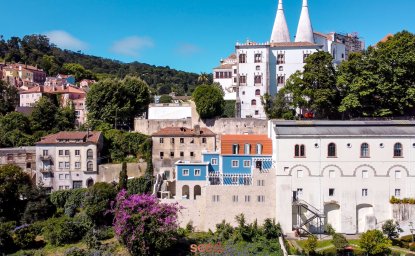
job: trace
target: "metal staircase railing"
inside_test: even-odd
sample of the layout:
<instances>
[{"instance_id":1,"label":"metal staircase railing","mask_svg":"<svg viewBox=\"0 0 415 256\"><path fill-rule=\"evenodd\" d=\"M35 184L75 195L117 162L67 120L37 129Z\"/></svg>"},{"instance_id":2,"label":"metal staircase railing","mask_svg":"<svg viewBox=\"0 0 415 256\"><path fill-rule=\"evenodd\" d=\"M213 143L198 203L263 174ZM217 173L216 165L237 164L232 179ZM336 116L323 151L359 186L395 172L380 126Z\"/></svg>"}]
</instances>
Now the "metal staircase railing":
<instances>
[{"instance_id":1,"label":"metal staircase railing","mask_svg":"<svg viewBox=\"0 0 415 256\"><path fill-rule=\"evenodd\" d=\"M318 209L304 200L297 199L293 201L293 206L297 206L297 220L298 225L293 225L293 230L297 231L297 232L300 236L301 232L300 231L309 235L313 234L305 227L313 221L317 219L320 229L322 225L322 219L326 218L325 214L323 213ZM302 209L312 214L306 215L302 215ZM302 221L302 216L306 216L306 220Z\"/></svg>"}]
</instances>

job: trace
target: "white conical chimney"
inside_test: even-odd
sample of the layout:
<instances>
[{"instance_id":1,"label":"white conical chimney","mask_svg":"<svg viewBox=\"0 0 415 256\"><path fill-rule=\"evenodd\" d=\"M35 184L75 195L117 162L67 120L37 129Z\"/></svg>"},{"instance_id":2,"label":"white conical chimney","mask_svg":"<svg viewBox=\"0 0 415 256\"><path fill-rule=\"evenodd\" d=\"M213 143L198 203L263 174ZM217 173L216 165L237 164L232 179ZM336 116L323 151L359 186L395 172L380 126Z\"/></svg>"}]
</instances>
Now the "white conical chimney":
<instances>
[{"instance_id":1,"label":"white conical chimney","mask_svg":"<svg viewBox=\"0 0 415 256\"><path fill-rule=\"evenodd\" d=\"M308 2L307 0L303 0L303 2L301 14L296 35L295 42L306 42L315 43L314 40L313 30L312 25L309 14L308 6Z\"/></svg>"},{"instance_id":2,"label":"white conical chimney","mask_svg":"<svg viewBox=\"0 0 415 256\"><path fill-rule=\"evenodd\" d=\"M278 7L274 24L270 41L271 43L286 42L290 42L290 36L285 16L283 6L282 0L279 0Z\"/></svg>"}]
</instances>

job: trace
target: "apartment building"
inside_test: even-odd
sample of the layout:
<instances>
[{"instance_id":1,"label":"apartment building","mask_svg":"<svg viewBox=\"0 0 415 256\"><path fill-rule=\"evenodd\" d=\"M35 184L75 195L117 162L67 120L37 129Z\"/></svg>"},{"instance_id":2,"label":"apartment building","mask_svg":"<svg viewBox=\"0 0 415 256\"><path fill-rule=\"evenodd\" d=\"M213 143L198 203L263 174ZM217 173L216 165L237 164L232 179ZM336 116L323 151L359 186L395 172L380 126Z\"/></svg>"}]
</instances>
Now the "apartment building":
<instances>
[{"instance_id":1,"label":"apartment building","mask_svg":"<svg viewBox=\"0 0 415 256\"><path fill-rule=\"evenodd\" d=\"M37 166L36 164L37 175L42 181L43 185L52 191L57 190L86 187L90 187L96 182L98 173L98 166L100 162L101 152L103 145L103 137L101 132L60 132L42 138L36 145L36 152Z\"/></svg>"},{"instance_id":2,"label":"apartment building","mask_svg":"<svg viewBox=\"0 0 415 256\"><path fill-rule=\"evenodd\" d=\"M36 147L32 146L27 147L5 148L0 148L0 167L9 164L13 164L18 166L29 175L34 183L38 182L36 178L36 157L35 159L36 151Z\"/></svg>"}]
</instances>

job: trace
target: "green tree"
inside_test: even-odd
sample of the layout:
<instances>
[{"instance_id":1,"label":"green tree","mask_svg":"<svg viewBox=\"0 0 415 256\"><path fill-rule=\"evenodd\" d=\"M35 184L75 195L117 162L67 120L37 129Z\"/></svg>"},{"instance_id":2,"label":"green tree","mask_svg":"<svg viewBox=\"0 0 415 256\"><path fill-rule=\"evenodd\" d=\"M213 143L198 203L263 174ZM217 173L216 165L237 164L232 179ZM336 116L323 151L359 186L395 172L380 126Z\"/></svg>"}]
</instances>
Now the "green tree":
<instances>
[{"instance_id":1,"label":"green tree","mask_svg":"<svg viewBox=\"0 0 415 256\"><path fill-rule=\"evenodd\" d=\"M225 102L223 98L223 93L217 86L209 85L201 85L196 88L192 96L194 100L196 105L196 109L199 114L201 118L211 118L221 116L224 110Z\"/></svg>"},{"instance_id":2,"label":"green tree","mask_svg":"<svg viewBox=\"0 0 415 256\"><path fill-rule=\"evenodd\" d=\"M75 109L72 103L68 106L59 108L56 114L55 115L55 126L59 131L72 130L75 128L75 124L76 118Z\"/></svg>"},{"instance_id":3,"label":"green tree","mask_svg":"<svg viewBox=\"0 0 415 256\"><path fill-rule=\"evenodd\" d=\"M333 235L337 232L336 231L333 226L329 223L325 225L325 232L329 235Z\"/></svg>"},{"instance_id":4,"label":"green tree","mask_svg":"<svg viewBox=\"0 0 415 256\"><path fill-rule=\"evenodd\" d=\"M338 233L334 233L332 236L332 241L331 241L334 246L338 252L339 252L343 251L345 247L349 244L348 241L344 235Z\"/></svg>"},{"instance_id":5,"label":"green tree","mask_svg":"<svg viewBox=\"0 0 415 256\"><path fill-rule=\"evenodd\" d=\"M359 246L369 255L387 255L389 254L391 250L389 248L392 244L390 240L386 237L385 237L381 231L377 230L370 230L360 235Z\"/></svg>"},{"instance_id":6,"label":"green tree","mask_svg":"<svg viewBox=\"0 0 415 256\"><path fill-rule=\"evenodd\" d=\"M78 82L84 79L89 79L93 80L97 78L96 77L95 74L91 71L84 68L81 64L75 63L65 63L62 67L62 72L67 73L65 74L70 74L75 76L75 80Z\"/></svg>"},{"instance_id":7,"label":"green tree","mask_svg":"<svg viewBox=\"0 0 415 256\"><path fill-rule=\"evenodd\" d=\"M295 112L294 107L290 106L290 102L287 95L286 94L284 88L283 88L273 97L268 94L265 94L265 95L261 97L261 101L264 107L264 110L266 114L269 119L280 119L291 120L295 118Z\"/></svg>"},{"instance_id":8,"label":"green tree","mask_svg":"<svg viewBox=\"0 0 415 256\"><path fill-rule=\"evenodd\" d=\"M8 85L4 81L0 80L0 115L4 115L14 110L18 103L18 92L16 88L16 87Z\"/></svg>"},{"instance_id":9,"label":"green tree","mask_svg":"<svg viewBox=\"0 0 415 256\"><path fill-rule=\"evenodd\" d=\"M160 95L159 103L172 103L172 99L173 100L171 96L167 95L162 95L161 97Z\"/></svg>"},{"instance_id":10,"label":"green tree","mask_svg":"<svg viewBox=\"0 0 415 256\"><path fill-rule=\"evenodd\" d=\"M128 194L143 194L151 192L152 186L151 177L146 175L138 178L129 179L127 185L128 183L127 190Z\"/></svg>"},{"instance_id":11,"label":"green tree","mask_svg":"<svg viewBox=\"0 0 415 256\"><path fill-rule=\"evenodd\" d=\"M391 219L389 220L387 220L382 226L382 230L385 235L390 239L399 238L399 234L404 231L403 230L402 227L401 229L398 222Z\"/></svg>"},{"instance_id":12,"label":"green tree","mask_svg":"<svg viewBox=\"0 0 415 256\"><path fill-rule=\"evenodd\" d=\"M12 221L20 221L21 215L24 211L26 206L26 200L22 199L27 197L29 191L32 187L32 184L29 175L23 172L21 168L17 166L8 164L0 167L0 222Z\"/></svg>"},{"instance_id":13,"label":"green tree","mask_svg":"<svg viewBox=\"0 0 415 256\"><path fill-rule=\"evenodd\" d=\"M119 179L118 188L119 190L126 189L127 189L128 176L127 173L127 164L124 160L124 162L122 162L122 168L119 175Z\"/></svg>"},{"instance_id":14,"label":"green tree","mask_svg":"<svg viewBox=\"0 0 415 256\"><path fill-rule=\"evenodd\" d=\"M296 107L304 108L315 113L316 118L329 118L331 119L338 118L339 114L338 109L341 100L340 95L340 91L336 85L337 74L333 65L333 58L328 52L320 51L309 56L305 61L304 71L293 74L287 81L285 88L285 94L291 95L292 99L292 104Z\"/></svg>"},{"instance_id":15,"label":"green tree","mask_svg":"<svg viewBox=\"0 0 415 256\"><path fill-rule=\"evenodd\" d=\"M304 248L305 252L309 255L314 255L316 252L317 247L318 243L318 240L316 236L314 235L310 235L307 239L305 243L304 244Z\"/></svg>"},{"instance_id":16,"label":"green tree","mask_svg":"<svg viewBox=\"0 0 415 256\"><path fill-rule=\"evenodd\" d=\"M112 223L112 218L113 218L112 214L108 213L111 207L111 202L115 199L117 192L116 188L111 184L102 182L98 182L93 186L89 188L85 195L85 199L84 200L83 205L85 212L93 222L94 224L99 225L104 225L102 224L111 225Z\"/></svg>"},{"instance_id":17,"label":"green tree","mask_svg":"<svg viewBox=\"0 0 415 256\"><path fill-rule=\"evenodd\" d=\"M225 101L224 110L222 116L222 117L229 118L234 118L235 116L236 101L234 100L227 100Z\"/></svg>"},{"instance_id":18,"label":"green tree","mask_svg":"<svg viewBox=\"0 0 415 256\"><path fill-rule=\"evenodd\" d=\"M50 98L44 96L39 99L39 100L35 105L30 117L31 122L31 126L34 131L49 131L53 129L55 125L55 116L58 110L57 106L54 104Z\"/></svg>"}]
</instances>

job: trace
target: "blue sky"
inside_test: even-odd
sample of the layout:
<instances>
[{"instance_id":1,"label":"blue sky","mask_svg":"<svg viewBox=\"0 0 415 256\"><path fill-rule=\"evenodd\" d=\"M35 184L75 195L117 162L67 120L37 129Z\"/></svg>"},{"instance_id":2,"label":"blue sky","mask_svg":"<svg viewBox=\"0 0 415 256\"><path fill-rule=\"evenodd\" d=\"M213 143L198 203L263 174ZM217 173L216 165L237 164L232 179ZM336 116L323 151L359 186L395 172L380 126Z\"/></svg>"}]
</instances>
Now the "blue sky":
<instances>
[{"instance_id":1,"label":"blue sky","mask_svg":"<svg viewBox=\"0 0 415 256\"><path fill-rule=\"evenodd\" d=\"M22 36L28 34L47 34L60 47L75 50L81 50L85 53L120 60L125 62L138 61L154 65L167 66L181 70L196 72L211 72L212 68L218 65L220 58L224 58L233 52L235 43L250 40L264 43L269 40L276 12L277 0L156 0L22 0L18 1L0 0L0 6L8 7L1 12L0 33L7 39L11 36ZM368 45L374 44L389 33L394 33L405 29L415 33L415 19L413 13L415 9L415 0L309 0L310 14L315 32L358 32ZM295 34L301 8L301 0L284 0L285 12L291 36Z\"/></svg>"}]
</instances>

